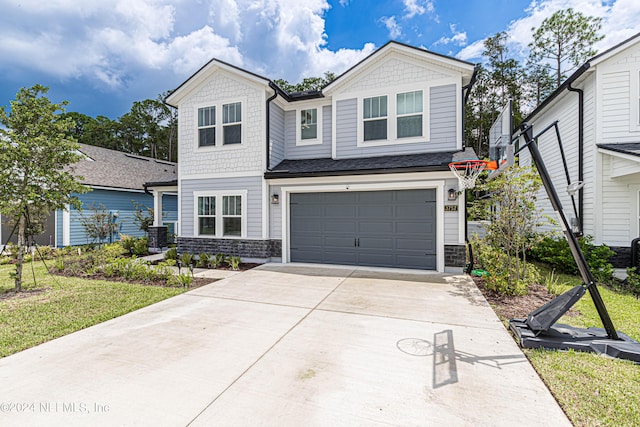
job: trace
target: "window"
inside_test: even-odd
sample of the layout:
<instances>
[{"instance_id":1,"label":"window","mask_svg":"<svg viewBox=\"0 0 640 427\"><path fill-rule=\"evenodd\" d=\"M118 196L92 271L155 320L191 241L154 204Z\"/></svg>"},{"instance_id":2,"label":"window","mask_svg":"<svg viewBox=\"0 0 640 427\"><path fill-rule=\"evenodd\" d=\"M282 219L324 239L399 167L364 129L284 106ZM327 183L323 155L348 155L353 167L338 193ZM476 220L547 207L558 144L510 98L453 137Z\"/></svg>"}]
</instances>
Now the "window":
<instances>
[{"instance_id":1,"label":"window","mask_svg":"<svg viewBox=\"0 0 640 427\"><path fill-rule=\"evenodd\" d=\"M241 191L240 194L220 194L212 193L201 195L195 194L196 198L196 224L195 231L197 236L224 237L243 237L246 225L243 213L247 208L243 205L246 199L246 191Z\"/></svg>"},{"instance_id":2,"label":"window","mask_svg":"<svg viewBox=\"0 0 640 427\"><path fill-rule=\"evenodd\" d=\"M423 106L423 91L415 91L413 92L399 93L396 98L397 128L397 138L416 137L422 136Z\"/></svg>"},{"instance_id":3,"label":"window","mask_svg":"<svg viewBox=\"0 0 640 427\"><path fill-rule=\"evenodd\" d=\"M242 122L241 105L240 101L235 103L227 104L223 104L223 116L222 120L223 126L223 145L236 144L241 144L241 120Z\"/></svg>"},{"instance_id":4,"label":"window","mask_svg":"<svg viewBox=\"0 0 640 427\"><path fill-rule=\"evenodd\" d=\"M242 228L242 200L241 196L222 196L223 204L223 210L222 214L223 220L223 236L241 236Z\"/></svg>"},{"instance_id":5,"label":"window","mask_svg":"<svg viewBox=\"0 0 640 427\"><path fill-rule=\"evenodd\" d=\"M378 97L364 98L363 103L364 136L364 141L381 140L387 139L387 96L376 96Z\"/></svg>"},{"instance_id":6,"label":"window","mask_svg":"<svg viewBox=\"0 0 640 427\"><path fill-rule=\"evenodd\" d=\"M207 146L215 146L216 126L215 128L216 120L216 106L198 108L198 139L200 147Z\"/></svg>"},{"instance_id":7,"label":"window","mask_svg":"<svg viewBox=\"0 0 640 427\"><path fill-rule=\"evenodd\" d=\"M312 109L305 109L301 110L300 119L300 130L301 140L318 139L318 111L316 107Z\"/></svg>"},{"instance_id":8,"label":"window","mask_svg":"<svg viewBox=\"0 0 640 427\"><path fill-rule=\"evenodd\" d=\"M204 197L198 197L198 235L216 235L216 196L206 196Z\"/></svg>"}]
</instances>

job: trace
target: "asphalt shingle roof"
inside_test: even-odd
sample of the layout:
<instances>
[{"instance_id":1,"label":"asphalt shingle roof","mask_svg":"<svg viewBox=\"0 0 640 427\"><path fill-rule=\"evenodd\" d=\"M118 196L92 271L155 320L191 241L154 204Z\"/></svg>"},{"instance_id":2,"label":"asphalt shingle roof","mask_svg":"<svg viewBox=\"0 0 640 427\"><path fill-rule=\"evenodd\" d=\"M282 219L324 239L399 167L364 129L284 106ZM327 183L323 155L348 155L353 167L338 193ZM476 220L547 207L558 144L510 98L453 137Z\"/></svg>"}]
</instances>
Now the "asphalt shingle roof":
<instances>
[{"instance_id":1,"label":"asphalt shingle roof","mask_svg":"<svg viewBox=\"0 0 640 427\"><path fill-rule=\"evenodd\" d=\"M608 144L598 144L598 147L608 150L622 153L636 156L640 157L640 142L635 143L630 143Z\"/></svg>"},{"instance_id":2,"label":"asphalt shingle roof","mask_svg":"<svg viewBox=\"0 0 640 427\"><path fill-rule=\"evenodd\" d=\"M84 144L80 144L80 150L87 158L81 160L72 167L74 175L83 177L82 183L86 185L126 189L144 190L144 184L148 182L169 182L177 179L177 163L169 162L125 153L104 148Z\"/></svg>"},{"instance_id":3,"label":"asphalt shingle roof","mask_svg":"<svg viewBox=\"0 0 640 427\"><path fill-rule=\"evenodd\" d=\"M271 170L265 173L265 178L288 178L308 176L327 176L407 172L430 171L448 171L450 162L469 159L477 159L476 154L470 147L463 151L455 151L374 157L346 159L340 159L336 160L328 158L320 159L290 160L284 160Z\"/></svg>"}]
</instances>

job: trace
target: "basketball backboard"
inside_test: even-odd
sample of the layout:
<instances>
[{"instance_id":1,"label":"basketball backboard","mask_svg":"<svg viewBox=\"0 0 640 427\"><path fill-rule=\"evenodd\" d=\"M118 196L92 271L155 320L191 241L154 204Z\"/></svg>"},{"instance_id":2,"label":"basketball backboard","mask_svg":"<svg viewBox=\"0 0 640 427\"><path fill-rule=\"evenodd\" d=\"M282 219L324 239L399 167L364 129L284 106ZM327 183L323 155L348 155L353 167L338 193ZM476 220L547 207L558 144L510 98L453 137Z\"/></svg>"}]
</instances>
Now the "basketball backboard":
<instances>
[{"instance_id":1,"label":"basketball backboard","mask_svg":"<svg viewBox=\"0 0 640 427\"><path fill-rule=\"evenodd\" d=\"M496 162L497 169L489 172L489 178L500 173L506 168L513 165L515 161L514 151L514 147L511 142L512 120L513 115L512 102L510 99L500 113L492 125L489 132L489 148L490 160Z\"/></svg>"}]
</instances>

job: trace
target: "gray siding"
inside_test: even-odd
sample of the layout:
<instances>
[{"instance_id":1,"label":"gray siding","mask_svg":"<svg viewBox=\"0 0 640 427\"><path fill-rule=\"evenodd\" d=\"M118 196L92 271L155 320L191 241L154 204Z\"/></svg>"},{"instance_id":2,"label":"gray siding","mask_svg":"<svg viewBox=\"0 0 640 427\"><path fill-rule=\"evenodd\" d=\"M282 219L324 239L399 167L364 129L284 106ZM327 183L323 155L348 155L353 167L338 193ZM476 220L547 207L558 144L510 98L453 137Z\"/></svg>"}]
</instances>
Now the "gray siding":
<instances>
[{"instance_id":1,"label":"gray siding","mask_svg":"<svg viewBox=\"0 0 640 427\"><path fill-rule=\"evenodd\" d=\"M342 100L336 102L336 158L353 157L362 157L367 155L359 152L357 146L357 98Z\"/></svg>"},{"instance_id":2,"label":"gray siding","mask_svg":"<svg viewBox=\"0 0 640 427\"><path fill-rule=\"evenodd\" d=\"M250 239L262 238L262 176L256 176L254 177L242 177L211 179L199 179L189 180L185 179L181 181L181 224L180 237L194 237L194 192L247 190L247 199L246 204L247 208L246 217L247 230L246 237Z\"/></svg>"},{"instance_id":3,"label":"gray siding","mask_svg":"<svg viewBox=\"0 0 640 427\"><path fill-rule=\"evenodd\" d=\"M284 121L285 113L280 107L272 103L270 107L270 167L273 167L279 164L285 157L285 140Z\"/></svg>"},{"instance_id":4,"label":"gray siding","mask_svg":"<svg viewBox=\"0 0 640 427\"><path fill-rule=\"evenodd\" d=\"M296 129L297 123L295 110L286 111L284 114L285 132L284 130L285 140L285 157L288 159L302 159L331 158L331 106L325 106L322 110L322 144L296 146Z\"/></svg>"},{"instance_id":5,"label":"gray siding","mask_svg":"<svg viewBox=\"0 0 640 427\"><path fill-rule=\"evenodd\" d=\"M430 90L430 137L429 150L436 151L442 151L455 150L457 139L456 110L457 110L456 99L456 85L451 85L432 87Z\"/></svg>"},{"instance_id":6,"label":"gray siding","mask_svg":"<svg viewBox=\"0 0 640 427\"><path fill-rule=\"evenodd\" d=\"M282 239L282 206L286 204L286 200L282 199L281 187L277 186L270 186L269 195L276 194L280 195L280 204L270 204L270 214L269 218L270 224L269 237L272 239Z\"/></svg>"},{"instance_id":7,"label":"gray siding","mask_svg":"<svg viewBox=\"0 0 640 427\"><path fill-rule=\"evenodd\" d=\"M358 127L357 116L358 98L338 101L336 105L336 158L370 157L378 156L455 150L457 145L457 122L456 85L452 84L443 86L431 87L429 93L429 133L424 142L404 143L397 141L388 145L365 147L357 147L357 131Z\"/></svg>"}]
</instances>

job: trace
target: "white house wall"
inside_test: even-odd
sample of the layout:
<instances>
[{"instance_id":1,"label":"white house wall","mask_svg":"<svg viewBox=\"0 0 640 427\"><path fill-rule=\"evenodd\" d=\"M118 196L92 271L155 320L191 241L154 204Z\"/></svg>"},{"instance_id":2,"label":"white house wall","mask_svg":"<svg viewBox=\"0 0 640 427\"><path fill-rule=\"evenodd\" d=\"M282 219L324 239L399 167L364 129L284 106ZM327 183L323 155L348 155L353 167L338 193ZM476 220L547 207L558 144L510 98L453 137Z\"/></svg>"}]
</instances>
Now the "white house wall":
<instances>
[{"instance_id":1,"label":"white house wall","mask_svg":"<svg viewBox=\"0 0 640 427\"><path fill-rule=\"evenodd\" d=\"M265 88L222 70L218 70L203 84L186 96L179 106L179 145L180 175L182 179L214 173L232 173L264 170L265 154ZM216 141L216 147L198 147L197 108L215 105L217 109L222 109L222 103L237 102L242 102L242 144L223 146L221 141Z\"/></svg>"},{"instance_id":2,"label":"white house wall","mask_svg":"<svg viewBox=\"0 0 640 427\"><path fill-rule=\"evenodd\" d=\"M602 209L603 217L608 219L601 224L603 238L608 246L629 246L632 239L638 236L638 190L640 190L640 182L638 175L631 175L627 177L615 178L610 177L614 169L616 158L610 155L602 154Z\"/></svg>"},{"instance_id":3,"label":"white house wall","mask_svg":"<svg viewBox=\"0 0 640 427\"><path fill-rule=\"evenodd\" d=\"M574 93L568 93L551 108L535 117L535 121L528 123L533 125L533 131L535 135L553 122L557 120L572 183L578 180L578 95ZM538 139L538 145L545 165L556 188L557 193L561 200L566 217L570 220L574 215L571 200L566 191L567 183L559 147L555 132L552 128ZM539 206L543 209L543 214L556 218L556 217L543 187L538 196L540 202ZM531 159L529 150L525 148L520 153L520 165L531 165ZM561 231L559 224L555 226L548 225L541 227L541 231ZM525 140L521 137L521 143ZM576 194L576 205L578 203Z\"/></svg>"}]
</instances>

